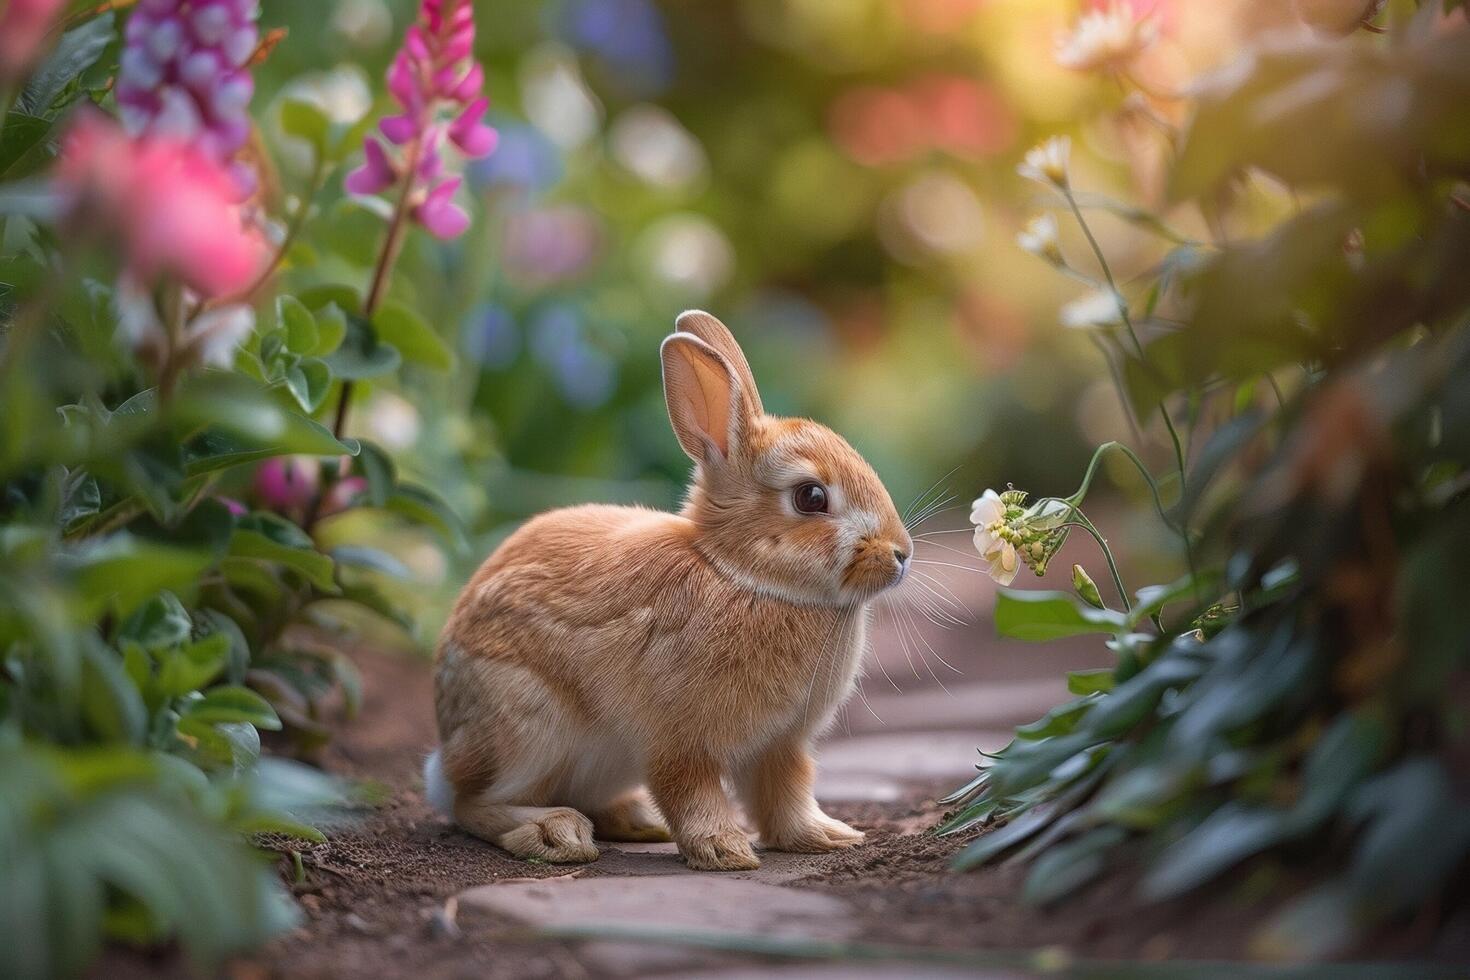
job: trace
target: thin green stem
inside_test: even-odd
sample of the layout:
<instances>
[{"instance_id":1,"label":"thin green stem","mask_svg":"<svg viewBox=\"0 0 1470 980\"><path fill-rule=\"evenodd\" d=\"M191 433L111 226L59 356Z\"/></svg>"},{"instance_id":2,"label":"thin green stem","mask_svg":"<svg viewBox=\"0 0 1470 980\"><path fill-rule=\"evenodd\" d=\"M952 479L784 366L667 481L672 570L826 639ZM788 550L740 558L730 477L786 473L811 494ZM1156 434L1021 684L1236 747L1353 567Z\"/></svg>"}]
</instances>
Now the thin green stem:
<instances>
[{"instance_id":1,"label":"thin green stem","mask_svg":"<svg viewBox=\"0 0 1470 980\"><path fill-rule=\"evenodd\" d=\"M1072 512L1078 520L1065 522L1061 527L1077 527L1089 533L1097 543L1105 559L1115 588L1119 594L1125 612L1131 611L1131 602L1114 557L1106 540L1092 523L1079 509Z\"/></svg>"},{"instance_id":2,"label":"thin green stem","mask_svg":"<svg viewBox=\"0 0 1470 980\"><path fill-rule=\"evenodd\" d=\"M1118 287L1114 275L1103 251L1084 216L1070 187L1064 185L1061 190L1072 213L1080 226L1099 265L1109 288L1117 303L1126 328L1140 358L1146 360L1144 349L1134 327L1130 313Z\"/></svg>"},{"instance_id":3,"label":"thin green stem","mask_svg":"<svg viewBox=\"0 0 1470 980\"><path fill-rule=\"evenodd\" d=\"M1103 273L1117 305L1126 330L1141 360L1147 364L1148 359L1135 327L1129 308L1118 289L1115 277L1105 255L1078 205L1070 186L1061 186L1061 191L1084 234ZM1184 497L1187 487L1187 463L1183 444L1165 403L1162 399L1159 403L1159 412L1170 437L1174 452L1180 485L1180 497ZM1196 568L1187 525L1182 520L1176 528L1181 538L1187 564L1192 576Z\"/></svg>"}]
</instances>

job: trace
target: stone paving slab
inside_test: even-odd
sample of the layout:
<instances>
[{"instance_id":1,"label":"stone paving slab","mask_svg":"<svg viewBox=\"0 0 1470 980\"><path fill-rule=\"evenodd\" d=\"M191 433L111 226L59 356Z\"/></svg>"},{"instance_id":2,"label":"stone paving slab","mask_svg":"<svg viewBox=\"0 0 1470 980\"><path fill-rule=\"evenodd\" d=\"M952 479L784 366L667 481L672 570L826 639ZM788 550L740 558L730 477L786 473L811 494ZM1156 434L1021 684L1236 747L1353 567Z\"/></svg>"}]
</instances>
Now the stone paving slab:
<instances>
[{"instance_id":1,"label":"stone paving slab","mask_svg":"<svg viewBox=\"0 0 1470 980\"><path fill-rule=\"evenodd\" d=\"M720 932L726 934L840 940L851 939L859 928L846 903L834 896L728 875L701 875L559 878L479 886L458 895L459 909L478 909L533 927L631 927ZM677 969L709 968L730 960L727 956L698 949L664 945L593 941L582 947L583 956L614 976L640 976Z\"/></svg>"}]
</instances>

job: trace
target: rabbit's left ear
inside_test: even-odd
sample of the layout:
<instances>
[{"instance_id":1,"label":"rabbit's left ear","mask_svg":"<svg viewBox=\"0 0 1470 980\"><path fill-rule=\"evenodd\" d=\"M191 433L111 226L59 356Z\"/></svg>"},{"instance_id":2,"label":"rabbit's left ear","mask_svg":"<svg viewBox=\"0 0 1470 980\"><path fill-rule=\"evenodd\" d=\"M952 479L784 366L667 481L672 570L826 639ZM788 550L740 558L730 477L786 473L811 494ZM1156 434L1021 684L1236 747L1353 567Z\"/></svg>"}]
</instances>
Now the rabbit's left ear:
<instances>
[{"instance_id":1,"label":"rabbit's left ear","mask_svg":"<svg viewBox=\"0 0 1470 980\"><path fill-rule=\"evenodd\" d=\"M666 338L660 350L667 407L672 425L682 448L695 462L711 465L722 463L741 448L751 418L737 373L723 356L698 336L678 331Z\"/></svg>"},{"instance_id":2,"label":"rabbit's left ear","mask_svg":"<svg viewBox=\"0 0 1470 980\"><path fill-rule=\"evenodd\" d=\"M742 349L729 329L715 316L700 310L688 310L676 317L676 331L692 334L702 340L722 356L734 372L739 380L747 411L752 417L763 414L762 402L751 369Z\"/></svg>"}]
</instances>

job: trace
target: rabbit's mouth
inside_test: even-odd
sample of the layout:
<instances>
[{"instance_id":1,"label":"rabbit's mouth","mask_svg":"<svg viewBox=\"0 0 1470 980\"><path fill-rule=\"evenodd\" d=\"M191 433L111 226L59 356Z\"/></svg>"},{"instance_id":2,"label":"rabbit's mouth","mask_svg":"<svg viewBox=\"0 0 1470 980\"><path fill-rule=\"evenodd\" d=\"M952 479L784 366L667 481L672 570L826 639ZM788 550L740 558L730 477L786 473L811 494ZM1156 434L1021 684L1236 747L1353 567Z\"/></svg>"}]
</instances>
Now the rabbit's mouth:
<instances>
[{"instance_id":1,"label":"rabbit's mouth","mask_svg":"<svg viewBox=\"0 0 1470 980\"><path fill-rule=\"evenodd\" d=\"M845 571L842 584L844 591L857 594L866 600L903 583L911 566L911 548L895 546L885 542L864 542Z\"/></svg>"}]
</instances>

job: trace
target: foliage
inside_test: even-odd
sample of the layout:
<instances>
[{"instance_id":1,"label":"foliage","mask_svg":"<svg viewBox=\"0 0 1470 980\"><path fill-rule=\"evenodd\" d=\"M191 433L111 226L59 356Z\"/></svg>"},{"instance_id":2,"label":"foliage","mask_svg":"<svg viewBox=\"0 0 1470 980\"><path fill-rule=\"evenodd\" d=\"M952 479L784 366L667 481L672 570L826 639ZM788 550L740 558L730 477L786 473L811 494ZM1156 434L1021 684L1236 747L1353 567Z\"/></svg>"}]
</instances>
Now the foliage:
<instances>
[{"instance_id":1,"label":"foliage","mask_svg":"<svg viewBox=\"0 0 1470 980\"><path fill-rule=\"evenodd\" d=\"M1025 895L1038 905L1058 901L1136 854L1146 863L1138 894L1154 902L1204 887L1251 860L1254 886L1300 879L1299 867L1319 870L1257 938L1257 953L1279 958L1339 954L1387 919L1415 914L1442 893L1470 856L1464 765L1470 624L1462 593L1470 542L1470 286L1461 270L1470 246L1470 72L1464 24L1441 24L1438 3L1426 3L1387 37L1268 45L1202 85L1168 182L1173 202L1214 210L1218 228L1249 181L1276 180L1290 190L1282 220L1259 235L1177 244L1150 276L1121 288L1097 252L1122 313L1100 328L1140 415L1162 411L1200 451L1178 455L1171 506L1159 508L1194 571L1179 583L1120 593L1123 611L1098 609L1065 593L1001 593L995 619L1002 635L1031 640L1106 634L1116 666L1070 676L1074 699L1027 726L949 801L956 806L940 833L994 825L960 852L957 867L974 868L1003 857L1031 864ZM1068 502L1081 529L1085 485ZM1064 177L1057 188L1067 204L1077 200ZM1158 499L1161 485L1134 456Z\"/></svg>"},{"instance_id":2,"label":"foliage","mask_svg":"<svg viewBox=\"0 0 1470 980\"><path fill-rule=\"evenodd\" d=\"M451 551L462 543L460 523L433 491L405 477L381 446L342 434L352 385L390 382L403 363L443 372L454 362L447 345L412 306L397 299L372 309L356 280L296 289L272 276L291 244L313 242L308 201L289 216L270 264L231 284L185 273L210 255L255 256L268 213L263 195L237 202L213 173L234 163L155 136L125 134L106 117L126 17L155 16L150 14L80 11L0 119L0 456L0 875L0 974L17 977L77 974L107 938L142 944L176 940L202 969L293 924L296 912L270 862L248 843L257 834L321 841L320 826L351 802L356 791L296 762L262 757L262 732L283 752L308 755L330 737L332 722L357 708L360 681L339 647L369 619L413 626L385 588L405 567L379 543L396 528L421 528ZM284 124L311 144L318 184L334 172L362 133L330 123L313 105L287 103ZM169 252L181 239L160 242L174 219L187 223L198 255ZM396 247L387 236L377 276L387 284Z\"/></svg>"}]
</instances>

